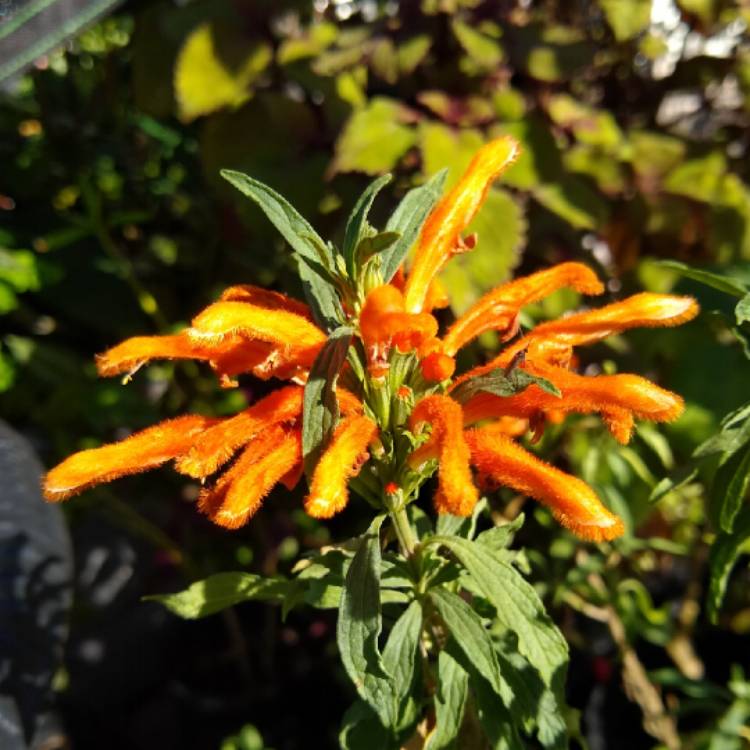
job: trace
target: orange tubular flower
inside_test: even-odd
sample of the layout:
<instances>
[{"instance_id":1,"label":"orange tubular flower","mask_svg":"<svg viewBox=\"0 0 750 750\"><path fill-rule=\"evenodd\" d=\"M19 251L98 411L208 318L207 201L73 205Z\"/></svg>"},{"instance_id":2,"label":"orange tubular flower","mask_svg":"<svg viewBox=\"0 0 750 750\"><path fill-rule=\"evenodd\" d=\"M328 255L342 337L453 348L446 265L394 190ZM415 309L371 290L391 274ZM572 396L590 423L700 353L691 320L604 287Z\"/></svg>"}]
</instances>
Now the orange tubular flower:
<instances>
[{"instance_id":1,"label":"orange tubular flower","mask_svg":"<svg viewBox=\"0 0 750 750\"><path fill-rule=\"evenodd\" d=\"M451 326L444 339L445 353L453 355L462 347L482 333L489 330L507 331L514 336L517 326L517 317L522 307L545 298L558 289L565 287L570 287L583 294L594 295L603 293L604 287L591 269L579 263L564 263L502 285L484 296Z\"/></svg>"},{"instance_id":2,"label":"orange tubular flower","mask_svg":"<svg viewBox=\"0 0 750 750\"><path fill-rule=\"evenodd\" d=\"M454 253L460 249L460 235L469 225L483 203L493 181L514 162L519 153L518 143L511 137L503 137L491 141L478 151L464 174L454 187L438 204L428 218L422 230L416 252L413 266L406 282L405 291L406 311L417 314L425 309L425 303L431 282Z\"/></svg>"},{"instance_id":3,"label":"orange tubular flower","mask_svg":"<svg viewBox=\"0 0 750 750\"><path fill-rule=\"evenodd\" d=\"M252 440L234 465L224 474L213 488L202 492L199 498L199 508L217 524L234 530L245 524L255 513L270 490L301 463L301 432L299 428L288 431L276 426Z\"/></svg>"},{"instance_id":4,"label":"orange tubular flower","mask_svg":"<svg viewBox=\"0 0 750 750\"><path fill-rule=\"evenodd\" d=\"M46 475L43 490L46 498L51 501L63 500L99 483L108 482L120 477L154 468L182 455L189 449L197 435L209 428L216 421L197 415L189 415L163 422L134 434L120 442L79 452L69 457Z\"/></svg>"},{"instance_id":5,"label":"orange tubular flower","mask_svg":"<svg viewBox=\"0 0 750 750\"><path fill-rule=\"evenodd\" d=\"M469 465L469 449L464 439L462 410L459 404L446 396L432 395L424 398L415 407L410 418L411 429L415 430L420 423L425 422L433 426L429 442L411 454L409 461L412 466L417 468L427 460L437 454L439 460L438 475L438 490L434 500L437 511L462 516L469 516L478 500L478 491L473 483Z\"/></svg>"},{"instance_id":6,"label":"orange tubular flower","mask_svg":"<svg viewBox=\"0 0 750 750\"><path fill-rule=\"evenodd\" d=\"M323 454L314 471L309 494L305 501L305 511L314 518L329 518L344 508L348 501L348 492L347 483L349 478L356 475L364 462L368 445L375 436L378 430L377 424L366 416L351 416L341 421L328 448Z\"/></svg>"},{"instance_id":7,"label":"orange tubular flower","mask_svg":"<svg viewBox=\"0 0 750 750\"><path fill-rule=\"evenodd\" d=\"M593 541L611 540L623 534L624 528L622 520L605 507L590 487L579 479L550 466L526 451L511 440L494 432L479 429L466 431L466 439L471 451L471 461L484 479L499 485L507 486L533 497L549 507L557 520L564 526L582 538Z\"/></svg>"}]
</instances>

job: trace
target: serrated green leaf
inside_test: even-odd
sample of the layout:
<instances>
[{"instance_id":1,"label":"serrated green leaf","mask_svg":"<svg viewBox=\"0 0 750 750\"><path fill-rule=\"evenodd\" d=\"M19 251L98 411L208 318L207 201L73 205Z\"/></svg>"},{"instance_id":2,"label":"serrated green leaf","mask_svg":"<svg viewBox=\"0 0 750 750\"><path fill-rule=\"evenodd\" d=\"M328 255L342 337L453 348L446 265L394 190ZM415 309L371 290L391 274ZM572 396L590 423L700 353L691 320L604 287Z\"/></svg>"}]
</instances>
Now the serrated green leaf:
<instances>
[{"instance_id":1,"label":"serrated green leaf","mask_svg":"<svg viewBox=\"0 0 750 750\"><path fill-rule=\"evenodd\" d=\"M531 385L535 385L548 393L559 398L562 394L556 386L548 380L516 367L509 370L497 369L462 382L450 392L450 396L460 403L464 404L479 393L488 393L502 397L510 397L523 391Z\"/></svg>"},{"instance_id":2,"label":"serrated green leaf","mask_svg":"<svg viewBox=\"0 0 750 750\"><path fill-rule=\"evenodd\" d=\"M449 652L469 674L478 674L487 680L495 694L501 697L504 704L509 707L513 704L515 698L513 689L501 672L500 667L493 643L478 614L459 596L443 588L435 588L430 591L430 597L451 634L455 648Z\"/></svg>"},{"instance_id":3,"label":"serrated green leaf","mask_svg":"<svg viewBox=\"0 0 750 750\"><path fill-rule=\"evenodd\" d=\"M483 532L477 537L476 542L484 546L491 551L496 552L507 549L512 543L516 533L520 530L525 520L525 516L521 512L513 521L492 528Z\"/></svg>"},{"instance_id":4,"label":"serrated green leaf","mask_svg":"<svg viewBox=\"0 0 750 750\"><path fill-rule=\"evenodd\" d=\"M346 360L354 329L347 327L341 327L333 331L313 362L303 395L302 449L306 474L310 477L319 459L320 455L330 438L339 418L338 402L336 396L336 385L339 374Z\"/></svg>"},{"instance_id":5,"label":"serrated green leaf","mask_svg":"<svg viewBox=\"0 0 750 750\"><path fill-rule=\"evenodd\" d=\"M454 659L445 651L441 651L438 656L437 671L437 687L434 698L435 712L435 726L425 741L424 750L453 750L462 724L468 695L468 675Z\"/></svg>"},{"instance_id":6,"label":"serrated green leaf","mask_svg":"<svg viewBox=\"0 0 750 750\"><path fill-rule=\"evenodd\" d=\"M460 536L471 540L475 534L478 517L483 513L487 506L487 502L485 498L481 498L479 502L475 504L471 517L466 517L456 516L449 513L442 513L438 515L436 527L436 531L437 535Z\"/></svg>"},{"instance_id":7,"label":"serrated green leaf","mask_svg":"<svg viewBox=\"0 0 750 750\"><path fill-rule=\"evenodd\" d=\"M343 664L359 695L375 712L384 726L392 732L395 728L399 717L393 678L387 673L378 644L378 638L382 629L380 591L381 550L379 532L385 517L381 515L375 518L361 540L360 545L349 568L340 602L337 629L337 643Z\"/></svg>"},{"instance_id":8,"label":"serrated green leaf","mask_svg":"<svg viewBox=\"0 0 750 750\"><path fill-rule=\"evenodd\" d=\"M416 239L427 217L441 197L447 173L447 169L442 169L431 177L425 184L410 190L401 201L391 216L386 226L386 231L393 232L399 232L401 236L392 246L381 254L381 272L384 283L390 282Z\"/></svg>"},{"instance_id":9,"label":"serrated green leaf","mask_svg":"<svg viewBox=\"0 0 750 750\"><path fill-rule=\"evenodd\" d=\"M398 102L387 98L377 97L369 101L368 105L354 112L346 124L336 144L332 170L336 172L347 172L358 171L373 175L385 171L391 170L408 149L415 143L416 137L414 130L403 122L405 108Z\"/></svg>"},{"instance_id":10,"label":"serrated green leaf","mask_svg":"<svg viewBox=\"0 0 750 750\"><path fill-rule=\"evenodd\" d=\"M546 685L554 688L561 695L568 659L568 648L564 638L547 614L542 603L533 587L509 564L498 559L486 546L455 537L431 537L426 543L446 546L460 560L484 595L497 610L497 618L506 629L517 636L519 650L539 673Z\"/></svg>"},{"instance_id":11,"label":"serrated green leaf","mask_svg":"<svg viewBox=\"0 0 750 750\"><path fill-rule=\"evenodd\" d=\"M733 533L720 533L711 548L709 560L710 578L709 590L707 598L709 618L712 622L716 622L721 605L725 595L730 573L750 536L750 506L745 505L739 513L735 521L735 527Z\"/></svg>"},{"instance_id":12,"label":"serrated green leaf","mask_svg":"<svg viewBox=\"0 0 750 750\"><path fill-rule=\"evenodd\" d=\"M333 266L333 258L325 243L306 220L280 195L267 185L244 174L233 170L221 170L221 176L237 189L256 203L292 248L297 256L299 271L304 287L306 296L315 316L317 322L328 330L335 328L342 317L338 296L335 288L325 276L315 270L316 266L322 266L329 271Z\"/></svg>"},{"instance_id":13,"label":"serrated green leaf","mask_svg":"<svg viewBox=\"0 0 750 750\"><path fill-rule=\"evenodd\" d=\"M345 261L347 270L351 278L355 278L355 251L360 242L365 236L365 230L368 225L367 218L371 207L376 196L393 178L389 173L375 179L365 190L357 201L347 221L346 225L342 251Z\"/></svg>"},{"instance_id":14,"label":"serrated green leaf","mask_svg":"<svg viewBox=\"0 0 750 750\"><path fill-rule=\"evenodd\" d=\"M273 601L282 602L289 588L291 582L281 577L268 578L244 572L227 572L214 575L194 583L187 589L176 594L156 595L143 598L160 602L176 615L186 619L194 619L207 616L247 600Z\"/></svg>"},{"instance_id":15,"label":"serrated green leaf","mask_svg":"<svg viewBox=\"0 0 750 750\"><path fill-rule=\"evenodd\" d=\"M676 271L686 277L700 282L718 290L737 297L744 297L750 291L746 285L729 277L689 266L681 262L668 260L656 261L658 265Z\"/></svg>"},{"instance_id":16,"label":"serrated green leaf","mask_svg":"<svg viewBox=\"0 0 750 750\"><path fill-rule=\"evenodd\" d=\"M721 530L728 533L732 531L735 518L741 507L750 484L750 446L733 453L720 467L715 476L711 494L711 514Z\"/></svg>"}]
</instances>

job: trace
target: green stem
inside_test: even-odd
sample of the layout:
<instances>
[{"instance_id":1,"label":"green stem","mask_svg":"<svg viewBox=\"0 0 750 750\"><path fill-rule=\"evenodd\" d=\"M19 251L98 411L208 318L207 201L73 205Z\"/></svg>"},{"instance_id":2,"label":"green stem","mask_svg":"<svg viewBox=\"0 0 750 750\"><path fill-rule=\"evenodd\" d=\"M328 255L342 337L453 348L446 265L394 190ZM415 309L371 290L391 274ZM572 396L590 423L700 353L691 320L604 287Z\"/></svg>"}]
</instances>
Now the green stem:
<instances>
[{"instance_id":1,"label":"green stem","mask_svg":"<svg viewBox=\"0 0 750 750\"><path fill-rule=\"evenodd\" d=\"M397 537L403 553L406 558L410 560L414 559L417 552L418 541L416 537L409 521L405 506L402 505L396 508L389 508L389 514ZM385 506L388 507L388 502Z\"/></svg>"}]
</instances>

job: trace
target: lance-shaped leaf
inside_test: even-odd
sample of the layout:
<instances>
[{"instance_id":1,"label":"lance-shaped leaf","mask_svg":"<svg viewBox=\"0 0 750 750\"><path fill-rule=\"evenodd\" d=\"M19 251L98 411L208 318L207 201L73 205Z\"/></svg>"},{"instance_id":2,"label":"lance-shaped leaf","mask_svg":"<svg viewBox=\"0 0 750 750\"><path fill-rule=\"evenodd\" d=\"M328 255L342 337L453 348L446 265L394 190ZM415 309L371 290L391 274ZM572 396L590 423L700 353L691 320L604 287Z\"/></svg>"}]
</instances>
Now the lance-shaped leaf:
<instances>
[{"instance_id":1,"label":"lance-shaped leaf","mask_svg":"<svg viewBox=\"0 0 750 750\"><path fill-rule=\"evenodd\" d=\"M435 174L430 180L423 185L412 189L404 197L391 216L386 226L386 231L401 233L400 238L389 248L381 253L381 271L384 283L389 283L406 256L409 250L416 240L427 217L441 197L448 169L443 169Z\"/></svg>"},{"instance_id":2,"label":"lance-shaped leaf","mask_svg":"<svg viewBox=\"0 0 750 750\"><path fill-rule=\"evenodd\" d=\"M308 222L279 194L263 183L237 171L221 170L221 175L237 189L256 203L297 254L299 273L302 280L307 298L318 324L330 331L337 326L342 317L336 289L326 275L317 271L316 267L332 270L334 261L330 250Z\"/></svg>"},{"instance_id":3,"label":"lance-shaped leaf","mask_svg":"<svg viewBox=\"0 0 750 750\"><path fill-rule=\"evenodd\" d=\"M382 628L380 590L381 553L379 533L385 516L380 515L375 518L364 535L347 573L339 607L337 630L337 642L343 664L359 695L375 712L385 728L394 731L398 717L398 711L394 679L387 673L377 641Z\"/></svg>"},{"instance_id":4,"label":"lance-shaped leaf","mask_svg":"<svg viewBox=\"0 0 750 750\"><path fill-rule=\"evenodd\" d=\"M367 234L368 225L367 218L374 199L384 186L388 184L392 178L389 173L374 180L365 190L357 201L347 221L343 245L343 254L348 272L350 277L355 278L355 251L360 242Z\"/></svg>"},{"instance_id":5,"label":"lance-shaped leaf","mask_svg":"<svg viewBox=\"0 0 750 750\"><path fill-rule=\"evenodd\" d=\"M499 696L507 707L511 706L515 699L513 689L502 673L492 641L479 616L461 597L443 588L435 588L430 591L430 596L453 638L448 647L449 654L454 657L465 671L479 675L487 681L495 694Z\"/></svg>"},{"instance_id":6,"label":"lance-shaped leaf","mask_svg":"<svg viewBox=\"0 0 750 750\"><path fill-rule=\"evenodd\" d=\"M414 697L417 674L417 655L422 626L422 609L419 601L412 601L393 626L383 652L383 663L387 673L393 677L393 685L398 706L397 727L402 730L415 723L418 718L418 707Z\"/></svg>"},{"instance_id":7,"label":"lance-shaped leaf","mask_svg":"<svg viewBox=\"0 0 750 750\"><path fill-rule=\"evenodd\" d=\"M253 574L241 572L227 572L210 576L203 580L194 583L187 589L178 593L145 597L146 599L160 602L176 615L186 619L193 619L205 617L244 601L253 600L281 602L287 594L291 582L281 577L267 578Z\"/></svg>"},{"instance_id":8,"label":"lance-shaped leaf","mask_svg":"<svg viewBox=\"0 0 750 750\"><path fill-rule=\"evenodd\" d=\"M725 594L730 573L750 537L750 506L746 505L742 509L735 520L735 527L733 532L719 534L711 549L709 562L710 572L710 582L708 596L708 613L711 621L716 622L719 610Z\"/></svg>"},{"instance_id":9,"label":"lance-shaped leaf","mask_svg":"<svg viewBox=\"0 0 750 750\"><path fill-rule=\"evenodd\" d=\"M696 268L690 266L681 262L669 260L658 261L658 265L676 271L682 275L733 296L742 298L750 291L745 284L730 277Z\"/></svg>"},{"instance_id":10,"label":"lance-shaped leaf","mask_svg":"<svg viewBox=\"0 0 750 750\"><path fill-rule=\"evenodd\" d=\"M711 495L711 517L721 530L728 533L732 532L736 517L741 507L750 484L750 446L746 446L732 454L719 468L715 477Z\"/></svg>"},{"instance_id":11,"label":"lance-shaped leaf","mask_svg":"<svg viewBox=\"0 0 750 750\"><path fill-rule=\"evenodd\" d=\"M525 519L524 514L519 514L513 521L492 528L481 533L476 539L477 543L482 545L493 552L497 552L505 549L510 546L516 534L522 526Z\"/></svg>"},{"instance_id":12,"label":"lance-shaped leaf","mask_svg":"<svg viewBox=\"0 0 750 750\"><path fill-rule=\"evenodd\" d=\"M354 330L347 327L341 327L333 331L314 361L304 391L303 402L302 449L306 475L311 476L323 449L330 439L339 417L339 410L336 395L336 381L345 361Z\"/></svg>"},{"instance_id":13,"label":"lance-shaped leaf","mask_svg":"<svg viewBox=\"0 0 750 750\"><path fill-rule=\"evenodd\" d=\"M441 651L438 656L437 673L437 690L435 694L435 727L426 739L424 750L449 750L456 747L455 742L458 736L463 719L468 695L468 673L445 651Z\"/></svg>"},{"instance_id":14,"label":"lance-shaped leaf","mask_svg":"<svg viewBox=\"0 0 750 750\"><path fill-rule=\"evenodd\" d=\"M433 537L426 543L444 545L461 561L482 593L496 608L498 619L506 629L518 635L518 649L539 673L545 684L561 692L568 660L568 649L564 638L547 614L542 603L533 587L509 564L497 558L488 547L456 537Z\"/></svg>"},{"instance_id":15,"label":"lance-shaped leaf","mask_svg":"<svg viewBox=\"0 0 750 750\"><path fill-rule=\"evenodd\" d=\"M546 379L532 374L520 368L515 367L506 371L500 368L464 381L450 392L451 397L463 404L479 393L488 393L503 397L509 397L521 392L532 385L536 385L543 390L557 397L561 397L561 392L553 383Z\"/></svg>"}]
</instances>

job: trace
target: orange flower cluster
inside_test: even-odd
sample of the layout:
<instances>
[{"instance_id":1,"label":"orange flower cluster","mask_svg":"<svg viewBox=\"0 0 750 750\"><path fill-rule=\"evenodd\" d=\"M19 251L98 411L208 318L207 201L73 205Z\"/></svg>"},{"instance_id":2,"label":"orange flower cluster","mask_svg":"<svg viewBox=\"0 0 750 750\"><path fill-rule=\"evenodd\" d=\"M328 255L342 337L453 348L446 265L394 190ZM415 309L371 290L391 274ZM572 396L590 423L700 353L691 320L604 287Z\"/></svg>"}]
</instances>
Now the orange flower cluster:
<instances>
[{"instance_id":1,"label":"orange flower cluster","mask_svg":"<svg viewBox=\"0 0 750 750\"><path fill-rule=\"evenodd\" d=\"M570 413L598 413L617 441L628 442L636 418L662 422L675 419L684 408L680 397L634 374L583 376L575 372L575 349L636 326L674 326L690 320L699 310L693 298L643 293L619 302L542 324L518 338L520 310L565 286L587 296L603 293L603 286L588 266L567 262L500 286L484 296L440 337L433 310L447 301L436 275L454 254L471 249L473 240L461 236L477 213L493 181L517 158L518 144L507 136L483 146L453 189L438 203L423 226L408 275L401 269L392 282L361 291L362 305L345 322L355 328L367 357L365 380L349 390L336 389L342 417L312 474L305 508L310 515L326 519L346 507L349 483L367 461L380 462L376 475L387 497L415 489L437 466L436 510L464 516L471 513L479 497L478 487L506 486L546 504L563 525L587 540L609 540L623 533L622 521L603 505L591 488L530 454L515 439L529 431L537 438L547 422L558 422ZM327 339L304 304L257 287L238 285L199 314L185 332L171 336L131 338L96 359L101 375L131 374L154 357L207 361L227 387L240 372L291 382L233 417L221 420L188 415L142 431L121 442L75 454L47 474L44 491L49 500L60 500L97 483L173 461L177 471L204 481L235 459L200 495L198 507L217 523L233 529L248 521L275 483L293 487L302 474L303 388L312 364ZM508 345L493 360L452 380L457 350L491 329ZM532 377L531 385L506 395L485 387L465 388L494 373L507 373L513 367ZM400 408L401 418L381 419L381 410L370 400L375 391ZM385 451L383 445L405 445L399 435L416 434L421 444L404 456ZM397 382L389 378L396 362L401 362ZM554 385L560 396L542 387L540 378Z\"/></svg>"}]
</instances>

